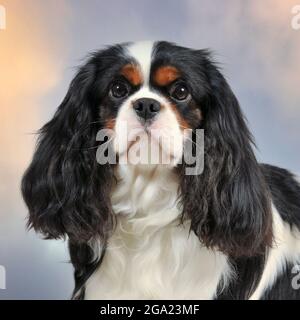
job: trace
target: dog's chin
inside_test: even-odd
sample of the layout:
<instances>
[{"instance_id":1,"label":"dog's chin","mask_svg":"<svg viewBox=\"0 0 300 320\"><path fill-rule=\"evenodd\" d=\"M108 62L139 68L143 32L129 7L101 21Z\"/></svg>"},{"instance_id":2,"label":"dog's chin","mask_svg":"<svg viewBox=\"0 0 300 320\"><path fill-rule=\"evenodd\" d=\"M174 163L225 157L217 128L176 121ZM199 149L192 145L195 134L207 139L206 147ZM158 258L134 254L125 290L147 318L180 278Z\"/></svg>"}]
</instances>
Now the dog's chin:
<instances>
[{"instance_id":1,"label":"dog's chin","mask_svg":"<svg viewBox=\"0 0 300 320\"><path fill-rule=\"evenodd\" d=\"M142 169L146 170L150 170L158 166L163 166L167 168L172 168L176 166L179 162L182 156L181 145L177 145L166 143L167 138L154 134L149 130L145 130L129 141L126 142L126 146L119 146L119 150L116 150L120 164L125 164L137 166ZM175 139L171 139L172 141Z\"/></svg>"}]
</instances>

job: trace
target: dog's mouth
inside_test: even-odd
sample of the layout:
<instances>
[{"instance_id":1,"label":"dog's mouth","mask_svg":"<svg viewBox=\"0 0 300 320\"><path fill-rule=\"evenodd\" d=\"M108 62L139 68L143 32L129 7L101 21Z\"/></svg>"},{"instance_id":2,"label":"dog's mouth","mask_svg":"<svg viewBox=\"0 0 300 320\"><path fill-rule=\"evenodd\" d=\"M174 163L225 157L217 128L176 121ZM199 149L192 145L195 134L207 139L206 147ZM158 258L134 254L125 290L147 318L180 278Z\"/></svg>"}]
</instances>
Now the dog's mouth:
<instances>
[{"instance_id":1,"label":"dog's mouth","mask_svg":"<svg viewBox=\"0 0 300 320\"><path fill-rule=\"evenodd\" d=\"M145 125L144 127L128 135L127 145L123 150L120 148L116 150L118 154L120 160L126 161L130 164L136 164L153 165L162 164L166 165L173 164L176 157L176 148L174 147L176 138L170 134L163 130L152 129L150 125Z\"/></svg>"}]
</instances>

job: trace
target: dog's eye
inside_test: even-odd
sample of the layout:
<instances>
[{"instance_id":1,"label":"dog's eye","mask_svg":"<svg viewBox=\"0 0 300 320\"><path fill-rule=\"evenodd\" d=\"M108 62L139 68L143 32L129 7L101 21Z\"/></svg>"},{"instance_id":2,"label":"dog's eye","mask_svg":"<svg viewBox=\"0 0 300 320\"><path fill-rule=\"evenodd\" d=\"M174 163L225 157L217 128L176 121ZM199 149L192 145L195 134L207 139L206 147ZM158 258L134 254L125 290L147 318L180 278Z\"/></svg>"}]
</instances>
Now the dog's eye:
<instances>
[{"instance_id":1,"label":"dog's eye","mask_svg":"<svg viewBox=\"0 0 300 320\"><path fill-rule=\"evenodd\" d=\"M171 87L169 92L170 96L176 100L181 101L186 100L190 95L189 91L187 87L184 83L179 83L175 84Z\"/></svg>"},{"instance_id":2,"label":"dog's eye","mask_svg":"<svg viewBox=\"0 0 300 320\"><path fill-rule=\"evenodd\" d=\"M117 81L113 83L110 90L112 96L119 99L125 97L129 94L129 89L127 85L123 82L121 81Z\"/></svg>"}]
</instances>

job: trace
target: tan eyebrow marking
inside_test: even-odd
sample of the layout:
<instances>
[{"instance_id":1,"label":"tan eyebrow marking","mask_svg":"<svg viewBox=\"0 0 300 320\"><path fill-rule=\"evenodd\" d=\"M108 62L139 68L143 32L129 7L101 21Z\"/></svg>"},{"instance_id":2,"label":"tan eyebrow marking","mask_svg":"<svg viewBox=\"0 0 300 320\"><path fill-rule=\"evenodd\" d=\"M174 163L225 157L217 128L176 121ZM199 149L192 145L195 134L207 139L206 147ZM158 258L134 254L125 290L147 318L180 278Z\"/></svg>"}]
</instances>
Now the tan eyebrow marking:
<instances>
[{"instance_id":1,"label":"tan eyebrow marking","mask_svg":"<svg viewBox=\"0 0 300 320\"><path fill-rule=\"evenodd\" d=\"M162 66L156 70L153 78L156 84L157 84L160 86L165 86L171 83L175 80L179 78L180 74L180 73L177 68L176 68L172 66Z\"/></svg>"},{"instance_id":2,"label":"tan eyebrow marking","mask_svg":"<svg viewBox=\"0 0 300 320\"><path fill-rule=\"evenodd\" d=\"M121 68L121 75L123 75L129 82L135 86L140 85L143 81L143 79L140 68L138 66L131 64L127 64Z\"/></svg>"}]
</instances>

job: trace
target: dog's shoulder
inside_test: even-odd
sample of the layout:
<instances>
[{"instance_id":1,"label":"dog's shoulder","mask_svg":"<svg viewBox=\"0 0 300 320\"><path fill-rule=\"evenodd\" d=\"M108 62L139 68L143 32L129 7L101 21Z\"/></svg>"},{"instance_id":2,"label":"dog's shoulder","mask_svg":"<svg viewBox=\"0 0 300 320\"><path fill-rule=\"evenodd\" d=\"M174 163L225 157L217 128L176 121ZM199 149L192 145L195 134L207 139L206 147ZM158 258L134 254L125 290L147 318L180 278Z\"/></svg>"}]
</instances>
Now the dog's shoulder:
<instances>
[{"instance_id":1,"label":"dog's shoulder","mask_svg":"<svg viewBox=\"0 0 300 320\"><path fill-rule=\"evenodd\" d=\"M285 169L267 164L261 164L261 168L265 179L268 185L271 194L272 200L282 219L289 224L296 226L299 230L300 228L300 178L295 175L289 171Z\"/></svg>"}]
</instances>

